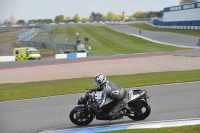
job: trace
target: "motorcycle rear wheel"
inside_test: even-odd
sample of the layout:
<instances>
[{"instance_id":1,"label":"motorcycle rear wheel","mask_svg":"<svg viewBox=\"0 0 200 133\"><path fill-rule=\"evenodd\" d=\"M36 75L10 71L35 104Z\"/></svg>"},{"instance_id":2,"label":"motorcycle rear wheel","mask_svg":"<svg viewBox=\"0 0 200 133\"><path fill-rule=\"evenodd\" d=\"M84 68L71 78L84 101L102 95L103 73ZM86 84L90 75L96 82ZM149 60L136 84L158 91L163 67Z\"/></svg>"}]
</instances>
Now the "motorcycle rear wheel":
<instances>
[{"instance_id":1,"label":"motorcycle rear wheel","mask_svg":"<svg viewBox=\"0 0 200 133\"><path fill-rule=\"evenodd\" d=\"M139 100L141 101L134 102L132 103L130 109L131 107L131 112L134 112L134 116L129 115L128 117L131 119L135 120L136 121L143 120L147 118L150 114L151 113L151 109L150 105L148 105L145 101ZM144 110L146 111L143 111Z\"/></svg>"},{"instance_id":2,"label":"motorcycle rear wheel","mask_svg":"<svg viewBox=\"0 0 200 133\"><path fill-rule=\"evenodd\" d=\"M70 117L71 122L79 126L82 126L87 125L93 121L93 116L90 114L86 115L83 111L77 111L73 109L70 113L69 117Z\"/></svg>"}]
</instances>

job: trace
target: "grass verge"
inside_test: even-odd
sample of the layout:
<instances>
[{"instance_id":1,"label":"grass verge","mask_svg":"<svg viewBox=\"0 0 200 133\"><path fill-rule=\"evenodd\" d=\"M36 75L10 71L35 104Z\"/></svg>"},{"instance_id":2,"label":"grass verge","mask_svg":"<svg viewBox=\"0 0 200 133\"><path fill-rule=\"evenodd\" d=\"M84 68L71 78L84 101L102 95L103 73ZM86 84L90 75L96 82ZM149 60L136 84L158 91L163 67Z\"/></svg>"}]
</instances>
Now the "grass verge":
<instances>
[{"instance_id":1,"label":"grass verge","mask_svg":"<svg viewBox=\"0 0 200 133\"><path fill-rule=\"evenodd\" d=\"M103 133L200 133L200 125L191 125L193 126L188 126L174 127L164 128L148 129L139 129L123 130L119 131L105 132Z\"/></svg>"},{"instance_id":2,"label":"grass verge","mask_svg":"<svg viewBox=\"0 0 200 133\"><path fill-rule=\"evenodd\" d=\"M0 44L8 41L15 40L16 39L16 35L0 35Z\"/></svg>"},{"instance_id":3,"label":"grass verge","mask_svg":"<svg viewBox=\"0 0 200 133\"><path fill-rule=\"evenodd\" d=\"M24 99L31 98L60 95L76 93L85 92L87 87L88 88L93 88L94 86L92 78L81 78L77 79L70 79L60 80L46 81L36 82L20 83L16 83L0 84L0 102L5 101ZM169 72L151 73L141 74L131 75L111 76L106 77L111 81L115 83L124 88L142 86L173 83L179 82L200 81L200 70L193 70L191 71L185 71Z\"/></svg>"},{"instance_id":4,"label":"grass verge","mask_svg":"<svg viewBox=\"0 0 200 133\"><path fill-rule=\"evenodd\" d=\"M98 56L122 54L142 53L151 52L171 51L180 49L184 49L182 48L175 47L173 46L169 46L161 44L155 43L136 37L117 32L110 29L104 26L100 26L82 25L61 25L59 26L53 26L52 28L55 34L64 34L72 36L76 35L77 31L79 34L79 39L83 39L86 37L90 38L89 39L89 43L85 44L86 46L86 50L90 45L91 47L90 54L93 56Z\"/></svg>"},{"instance_id":5,"label":"grass verge","mask_svg":"<svg viewBox=\"0 0 200 133\"><path fill-rule=\"evenodd\" d=\"M169 32L181 34L187 35L191 36L200 37L200 30L194 30L180 29L165 29L155 28L144 23L136 23L132 24L129 24L129 26L130 26L141 29L151 31L167 32Z\"/></svg>"}]
</instances>

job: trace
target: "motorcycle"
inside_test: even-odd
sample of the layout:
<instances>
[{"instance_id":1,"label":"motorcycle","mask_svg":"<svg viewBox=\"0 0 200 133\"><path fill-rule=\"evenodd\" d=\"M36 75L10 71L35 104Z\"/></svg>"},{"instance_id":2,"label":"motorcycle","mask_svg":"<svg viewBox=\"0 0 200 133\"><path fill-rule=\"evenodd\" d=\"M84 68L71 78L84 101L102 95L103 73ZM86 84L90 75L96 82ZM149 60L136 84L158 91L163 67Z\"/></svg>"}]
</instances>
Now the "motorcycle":
<instances>
[{"instance_id":1,"label":"motorcycle","mask_svg":"<svg viewBox=\"0 0 200 133\"><path fill-rule=\"evenodd\" d=\"M111 120L108 116L109 111L115 106L116 102L109 98L106 98L105 104L101 107L103 108L95 108L94 104L95 105L101 101L101 98L102 92L95 93L94 95L90 95L90 90L86 92L85 97L81 97L78 101L78 106L77 106L71 111L69 115L71 122L79 126L82 126L90 124L93 120L95 118L98 120ZM122 119L125 115L126 116L133 120L137 121L146 119L150 114L151 112L151 108L147 101L148 97L149 99L150 97L145 90L139 90L133 89L128 92L128 103L126 107L121 110L121 111L126 112L123 116L112 120Z\"/></svg>"}]
</instances>

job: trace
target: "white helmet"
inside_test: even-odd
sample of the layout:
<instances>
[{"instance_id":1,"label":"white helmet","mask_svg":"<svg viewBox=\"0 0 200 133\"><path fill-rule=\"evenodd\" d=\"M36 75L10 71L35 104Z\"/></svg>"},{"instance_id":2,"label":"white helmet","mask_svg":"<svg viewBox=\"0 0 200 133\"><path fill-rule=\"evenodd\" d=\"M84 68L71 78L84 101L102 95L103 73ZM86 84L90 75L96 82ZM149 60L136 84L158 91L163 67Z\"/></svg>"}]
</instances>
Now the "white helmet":
<instances>
[{"instance_id":1,"label":"white helmet","mask_svg":"<svg viewBox=\"0 0 200 133\"><path fill-rule=\"evenodd\" d=\"M106 81L106 76L105 76L102 74L96 74L98 75L94 76L94 81L95 87L100 87L100 85L104 84Z\"/></svg>"}]
</instances>

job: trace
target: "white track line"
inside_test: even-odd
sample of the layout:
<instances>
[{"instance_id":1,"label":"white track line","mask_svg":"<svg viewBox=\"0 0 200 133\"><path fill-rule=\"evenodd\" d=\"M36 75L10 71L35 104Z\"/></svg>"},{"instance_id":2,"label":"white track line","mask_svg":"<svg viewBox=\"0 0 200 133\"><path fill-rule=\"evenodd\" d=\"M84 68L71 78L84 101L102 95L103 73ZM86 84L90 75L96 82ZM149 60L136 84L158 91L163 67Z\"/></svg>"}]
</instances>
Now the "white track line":
<instances>
[{"instance_id":1,"label":"white track line","mask_svg":"<svg viewBox=\"0 0 200 133\"><path fill-rule=\"evenodd\" d=\"M90 127L83 128L67 129L51 131L47 131L39 132L40 133L57 133L55 132L64 133L74 133L72 132L81 133L83 129L84 133L92 133L104 131L106 127L106 131L114 131L116 127L125 126L120 129L120 130L133 129L153 128L157 128L172 127L182 126L191 125L196 125L200 124L200 118L188 118L190 119L186 119L168 120L157 121L145 122L136 123L120 124L104 126L100 126Z\"/></svg>"}]
</instances>

